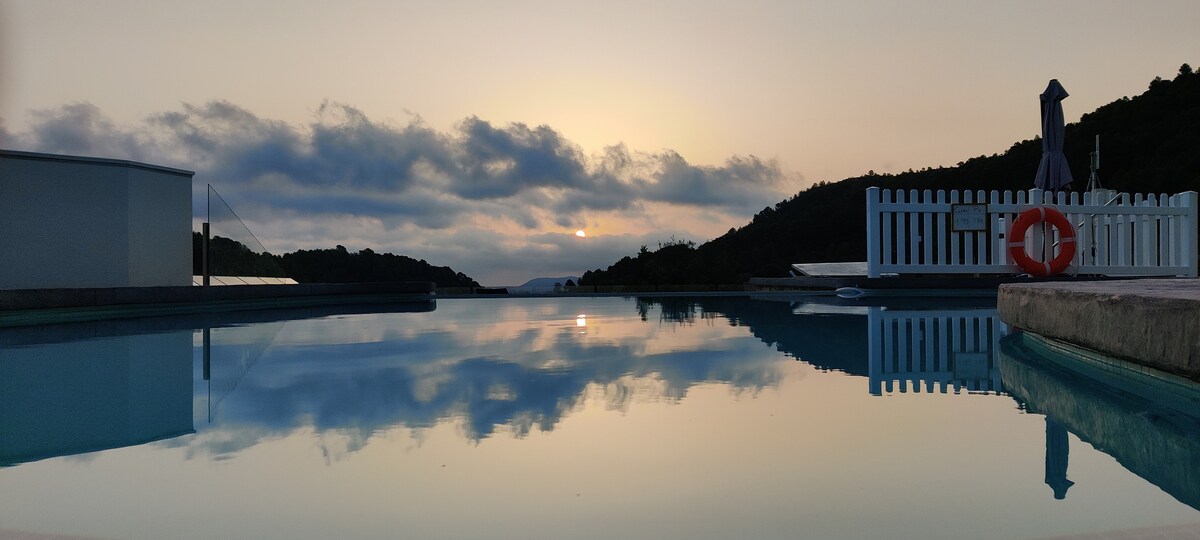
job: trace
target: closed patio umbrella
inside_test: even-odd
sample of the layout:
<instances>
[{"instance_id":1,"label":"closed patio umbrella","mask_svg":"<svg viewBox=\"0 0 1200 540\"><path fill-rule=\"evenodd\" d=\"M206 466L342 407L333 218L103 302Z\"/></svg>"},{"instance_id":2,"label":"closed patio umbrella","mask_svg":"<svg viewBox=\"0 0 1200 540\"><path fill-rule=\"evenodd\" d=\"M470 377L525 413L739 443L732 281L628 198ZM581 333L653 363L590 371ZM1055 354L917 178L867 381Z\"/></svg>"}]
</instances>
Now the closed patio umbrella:
<instances>
[{"instance_id":1,"label":"closed patio umbrella","mask_svg":"<svg viewBox=\"0 0 1200 540\"><path fill-rule=\"evenodd\" d=\"M1042 123L1042 142L1043 152L1034 183L1037 188L1049 191L1059 191L1067 188L1073 179L1063 151L1065 128L1061 101L1069 95L1057 79L1052 79L1044 92L1040 95Z\"/></svg>"}]
</instances>

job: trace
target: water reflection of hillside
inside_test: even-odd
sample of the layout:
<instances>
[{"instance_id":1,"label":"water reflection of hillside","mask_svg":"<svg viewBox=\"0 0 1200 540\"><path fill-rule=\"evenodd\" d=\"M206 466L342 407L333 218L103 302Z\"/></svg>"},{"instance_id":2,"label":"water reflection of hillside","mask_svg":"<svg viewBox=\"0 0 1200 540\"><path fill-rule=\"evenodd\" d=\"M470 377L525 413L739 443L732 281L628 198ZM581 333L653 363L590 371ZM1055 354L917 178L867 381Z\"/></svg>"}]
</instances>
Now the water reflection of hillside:
<instances>
[{"instance_id":1,"label":"water reflection of hillside","mask_svg":"<svg viewBox=\"0 0 1200 540\"><path fill-rule=\"evenodd\" d=\"M794 314L797 301L786 299L775 301L748 301L744 298L730 297L679 298L665 297L649 297L637 299L638 310L644 318L651 305L659 307L662 321L673 323L693 323L697 319L724 319L728 324L747 328L753 336L782 352L823 370L844 372L865 377L868 373L866 313L848 314L834 309L802 315ZM838 304L825 304L832 307Z\"/></svg>"},{"instance_id":2,"label":"water reflection of hillside","mask_svg":"<svg viewBox=\"0 0 1200 540\"><path fill-rule=\"evenodd\" d=\"M652 305L661 307L661 321L674 324L692 324L698 319L725 319L732 325L746 327L756 337L780 351L825 371L838 371L868 378L870 394L947 391L997 392L1001 390L998 351L999 340L1007 332L990 299L954 299L931 306L928 300L907 298L888 299L886 303L870 305L826 296L798 296L793 298L773 297L756 301L725 297L685 298L642 298L638 300L639 311L645 321L644 309Z\"/></svg>"}]
</instances>

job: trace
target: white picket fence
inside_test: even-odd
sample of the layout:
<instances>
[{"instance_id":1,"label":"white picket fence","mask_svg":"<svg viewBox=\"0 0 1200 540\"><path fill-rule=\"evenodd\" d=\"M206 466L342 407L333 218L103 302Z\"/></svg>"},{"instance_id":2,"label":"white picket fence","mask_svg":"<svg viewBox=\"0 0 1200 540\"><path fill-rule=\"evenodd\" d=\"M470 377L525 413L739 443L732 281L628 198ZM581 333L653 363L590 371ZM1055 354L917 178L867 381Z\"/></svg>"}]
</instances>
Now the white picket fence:
<instances>
[{"instance_id":1,"label":"white picket fence","mask_svg":"<svg viewBox=\"0 0 1200 540\"><path fill-rule=\"evenodd\" d=\"M902 393L962 391L998 393L1002 391L1000 370L999 341L1009 331L995 309L971 309L934 311L920 310L895 310L870 306L868 314L869 390L873 396L898 391Z\"/></svg>"},{"instance_id":2,"label":"white picket fence","mask_svg":"<svg viewBox=\"0 0 1200 540\"><path fill-rule=\"evenodd\" d=\"M1052 193L1035 190L1017 192L888 190L872 187L867 189L868 277L879 277L885 274L1021 274L1009 255L1007 233L1017 214L1040 205L1052 205L1062 212L1076 229L1076 255L1066 273L1075 274L1123 276L1197 276L1197 192L1191 191L1175 195L1133 195L1102 190L1084 193ZM1058 232L1052 227L1034 227L1025 236L1026 249L1041 260L1043 242L1050 242L1048 258L1057 254Z\"/></svg>"}]
</instances>

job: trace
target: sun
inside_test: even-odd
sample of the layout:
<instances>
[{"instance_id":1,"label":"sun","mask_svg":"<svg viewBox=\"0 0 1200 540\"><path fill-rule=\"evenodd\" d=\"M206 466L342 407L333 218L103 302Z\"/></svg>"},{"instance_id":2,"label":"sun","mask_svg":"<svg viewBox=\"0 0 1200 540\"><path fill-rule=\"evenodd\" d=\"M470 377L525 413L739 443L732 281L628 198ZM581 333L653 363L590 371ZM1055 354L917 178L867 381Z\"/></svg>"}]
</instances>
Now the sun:
<instances>
[{"instance_id":1,"label":"sun","mask_svg":"<svg viewBox=\"0 0 1200 540\"><path fill-rule=\"evenodd\" d=\"M582 230L577 230L574 235L581 238L585 238L587 235L585 231L581 229Z\"/></svg>"}]
</instances>

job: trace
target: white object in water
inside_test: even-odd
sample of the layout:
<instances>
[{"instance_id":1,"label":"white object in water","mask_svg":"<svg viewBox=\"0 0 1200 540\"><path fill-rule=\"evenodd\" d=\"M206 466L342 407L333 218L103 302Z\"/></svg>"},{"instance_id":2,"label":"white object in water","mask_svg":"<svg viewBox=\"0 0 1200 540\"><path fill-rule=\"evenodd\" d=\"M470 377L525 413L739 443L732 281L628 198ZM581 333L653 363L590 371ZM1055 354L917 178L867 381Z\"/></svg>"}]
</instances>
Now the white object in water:
<instances>
[{"instance_id":1,"label":"white object in water","mask_svg":"<svg viewBox=\"0 0 1200 540\"><path fill-rule=\"evenodd\" d=\"M854 287L843 287L836 289L835 294L841 298L858 298L868 295L868 291Z\"/></svg>"}]
</instances>

